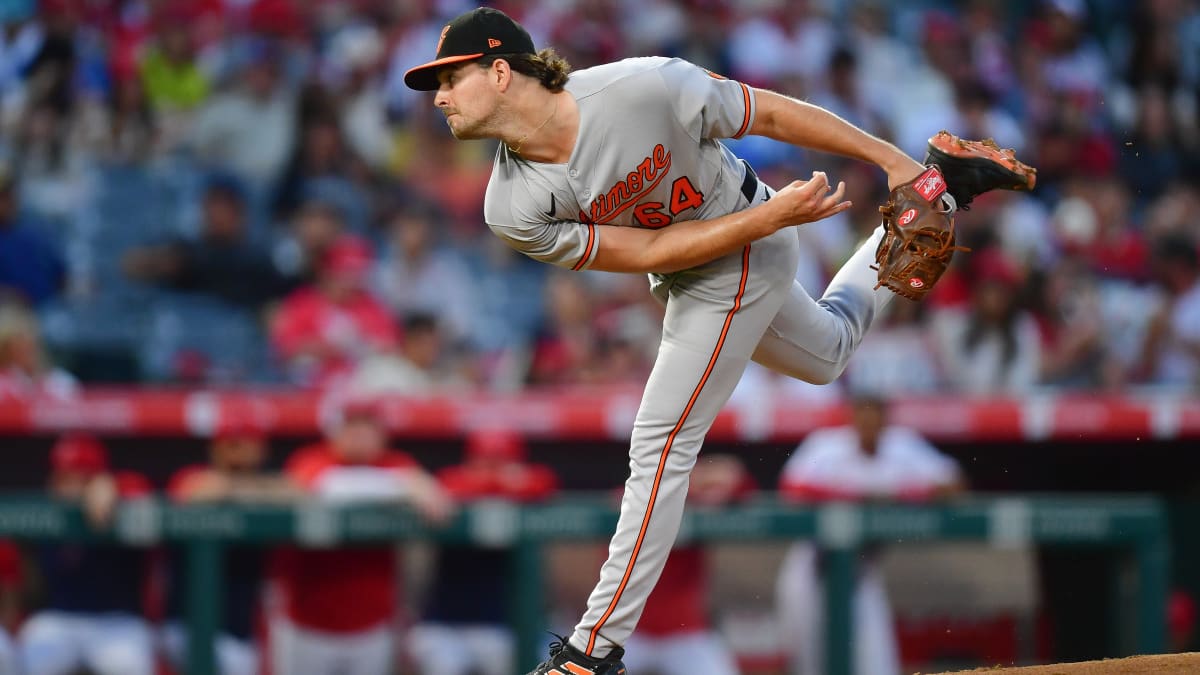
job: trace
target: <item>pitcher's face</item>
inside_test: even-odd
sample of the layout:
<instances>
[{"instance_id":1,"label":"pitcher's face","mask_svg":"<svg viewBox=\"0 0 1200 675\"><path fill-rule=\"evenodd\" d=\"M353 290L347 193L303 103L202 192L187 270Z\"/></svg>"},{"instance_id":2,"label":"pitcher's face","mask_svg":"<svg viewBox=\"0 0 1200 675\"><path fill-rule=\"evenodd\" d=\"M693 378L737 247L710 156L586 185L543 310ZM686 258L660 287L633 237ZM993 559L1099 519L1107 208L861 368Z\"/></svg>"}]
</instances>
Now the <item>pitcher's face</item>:
<instances>
[{"instance_id":1,"label":"pitcher's face","mask_svg":"<svg viewBox=\"0 0 1200 675\"><path fill-rule=\"evenodd\" d=\"M480 67L477 63L472 62L461 65L445 67L438 72L439 88L435 97L435 105L444 115L452 133L459 140L479 139L488 137L489 123L495 111L499 95L494 79L494 70Z\"/></svg>"}]
</instances>

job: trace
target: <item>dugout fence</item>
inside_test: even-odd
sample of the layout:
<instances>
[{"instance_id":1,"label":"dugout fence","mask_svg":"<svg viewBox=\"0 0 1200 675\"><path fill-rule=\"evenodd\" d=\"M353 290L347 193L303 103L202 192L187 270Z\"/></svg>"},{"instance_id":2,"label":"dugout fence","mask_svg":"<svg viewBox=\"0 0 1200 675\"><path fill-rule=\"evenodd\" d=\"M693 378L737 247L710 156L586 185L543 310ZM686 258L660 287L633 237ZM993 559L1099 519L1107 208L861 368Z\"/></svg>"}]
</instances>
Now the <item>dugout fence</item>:
<instances>
[{"instance_id":1,"label":"dugout fence","mask_svg":"<svg viewBox=\"0 0 1200 675\"><path fill-rule=\"evenodd\" d=\"M190 634L187 675L211 675L215 672L212 645L220 614L220 594L211 591L222 585L222 551L227 544L296 544L315 547L422 539L513 549L511 616L519 641L517 672L527 672L544 653L545 604L542 547L555 541L608 540L618 519L615 505L606 498L575 495L544 504L520 506L504 502L479 502L468 505L445 527L431 528L408 508L392 506L332 506L311 501L287 505L176 505L150 498L122 504L110 529L100 532L89 526L77 508L36 496L10 495L0 496L0 536L30 540L115 541L132 546L152 546L169 542L185 547L188 567L187 617ZM983 541L995 546L1099 546L1123 553L1114 569L1123 581L1111 585L1124 607L1113 633L1123 654L1162 652L1165 646L1165 611L1168 589L1169 543L1164 505L1150 496L1018 496L961 499L935 504L829 504L816 507L796 506L768 496L727 508L688 508L680 534L681 541L726 542L813 539L828 550L825 584L827 674L848 675L851 671L851 602L859 548L872 543L902 544L941 541Z\"/></svg>"}]
</instances>

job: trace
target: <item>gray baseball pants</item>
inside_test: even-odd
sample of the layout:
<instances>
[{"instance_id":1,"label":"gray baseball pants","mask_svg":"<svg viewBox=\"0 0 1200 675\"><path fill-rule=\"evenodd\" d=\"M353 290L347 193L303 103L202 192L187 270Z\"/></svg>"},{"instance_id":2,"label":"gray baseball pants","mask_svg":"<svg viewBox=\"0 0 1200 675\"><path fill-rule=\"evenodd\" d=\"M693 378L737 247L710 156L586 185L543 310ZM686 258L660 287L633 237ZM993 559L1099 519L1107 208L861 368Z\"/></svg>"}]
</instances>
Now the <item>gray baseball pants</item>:
<instances>
[{"instance_id":1,"label":"gray baseball pants","mask_svg":"<svg viewBox=\"0 0 1200 675\"><path fill-rule=\"evenodd\" d=\"M875 317L894 295L886 289L873 290L878 277L870 267L883 230L880 226L837 273L820 300L813 300L794 279L799 257L799 240L796 228L785 228L733 254L696 268L652 279L652 292L666 307L661 345L637 414L630 441L630 476L626 482L619 522L598 582L589 599L587 610L571 637L571 644L592 656L603 656L630 637L676 539L688 490L689 478L705 435L751 359L771 369L813 383L829 383L839 375ZM758 197L769 196L769 188L760 185Z\"/></svg>"}]
</instances>

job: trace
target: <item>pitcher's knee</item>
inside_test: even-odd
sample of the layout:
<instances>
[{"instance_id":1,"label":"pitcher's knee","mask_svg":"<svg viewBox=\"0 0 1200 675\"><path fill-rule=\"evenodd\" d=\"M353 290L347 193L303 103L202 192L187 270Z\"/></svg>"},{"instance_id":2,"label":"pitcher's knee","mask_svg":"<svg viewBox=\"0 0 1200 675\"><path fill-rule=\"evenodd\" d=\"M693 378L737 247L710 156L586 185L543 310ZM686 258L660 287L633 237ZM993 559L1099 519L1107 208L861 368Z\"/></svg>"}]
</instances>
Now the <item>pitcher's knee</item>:
<instances>
[{"instance_id":1,"label":"pitcher's knee","mask_svg":"<svg viewBox=\"0 0 1200 675\"><path fill-rule=\"evenodd\" d=\"M836 380L846 368L849 358L847 357L836 361L816 360L815 359L785 373L792 377L812 384L823 385L829 384Z\"/></svg>"},{"instance_id":2,"label":"pitcher's knee","mask_svg":"<svg viewBox=\"0 0 1200 675\"><path fill-rule=\"evenodd\" d=\"M807 379L810 383L821 385L826 385L835 381L844 371L848 362L848 358L840 361L823 364L823 368L818 368L811 379Z\"/></svg>"},{"instance_id":3,"label":"pitcher's knee","mask_svg":"<svg viewBox=\"0 0 1200 675\"><path fill-rule=\"evenodd\" d=\"M843 373L855 351L859 341L850 332L840 333L833 344L827 346L812 363L806 364L809 372L801 378L812 383L822 385L832 383Z\"/></svg>"}]
</instances>

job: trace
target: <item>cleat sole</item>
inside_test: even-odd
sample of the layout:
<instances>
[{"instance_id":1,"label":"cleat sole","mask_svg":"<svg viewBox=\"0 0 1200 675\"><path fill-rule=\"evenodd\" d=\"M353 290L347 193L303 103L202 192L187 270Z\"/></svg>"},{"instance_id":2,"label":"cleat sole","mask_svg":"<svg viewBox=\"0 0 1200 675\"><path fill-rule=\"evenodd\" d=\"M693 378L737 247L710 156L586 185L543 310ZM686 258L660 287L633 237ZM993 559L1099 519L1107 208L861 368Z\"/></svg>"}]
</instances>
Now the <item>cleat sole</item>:
<instances>
[{"instance_id":1,"label":"cleat sole","mask_svg":"<svg viewBox=\"0 0 1200 675\"><path fill-rule=\"evenodd\" d=\"M991 138L978 141L960 139L946 131L941 131L928 140L928 152L931 158L945 170L943 163L948 164L956 163L999 175L1004 175L1005 189L1027 191L1033 190L1036 184L1036 169L1016 159L1014 150L1007 148L1002 148Z\"/></svg>"}]
</instances>

